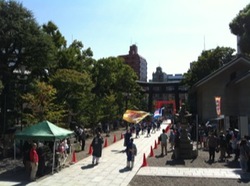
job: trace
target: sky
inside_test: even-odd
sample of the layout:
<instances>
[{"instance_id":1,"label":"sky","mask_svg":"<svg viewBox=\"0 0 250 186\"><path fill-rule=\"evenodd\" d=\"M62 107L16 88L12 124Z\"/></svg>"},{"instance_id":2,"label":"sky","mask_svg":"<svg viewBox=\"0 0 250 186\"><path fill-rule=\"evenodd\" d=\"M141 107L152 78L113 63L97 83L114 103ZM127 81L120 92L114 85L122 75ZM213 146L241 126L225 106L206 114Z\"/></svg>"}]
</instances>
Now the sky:
<instances>
[{"instance_id":1,"label":"sky","mask_svg":"<svg viewBox=\"0 0 250 186\"><path fill-rule=\"evenodd\" d=\"M97 60L101 58L128 54L130 45L136 44L138 48L138 53L147 60L148 74L148 80L152 78L152 73L156 72L156 68L160 66L165 73L170 74L178 74L187 72L190 66L190 62L196 61L204 49L208 50L216 48L217 46L237 49L236 36L231 33L229 28L229 24L246 5L249 4L249 0L18 0L26 8L32 11L35 18L39 25L45 24L51 21L56 25L69 44L74 40L81 41L84 45L84 49L91 48L94 54L93 58Z\"/></svg>"}]
</instances>

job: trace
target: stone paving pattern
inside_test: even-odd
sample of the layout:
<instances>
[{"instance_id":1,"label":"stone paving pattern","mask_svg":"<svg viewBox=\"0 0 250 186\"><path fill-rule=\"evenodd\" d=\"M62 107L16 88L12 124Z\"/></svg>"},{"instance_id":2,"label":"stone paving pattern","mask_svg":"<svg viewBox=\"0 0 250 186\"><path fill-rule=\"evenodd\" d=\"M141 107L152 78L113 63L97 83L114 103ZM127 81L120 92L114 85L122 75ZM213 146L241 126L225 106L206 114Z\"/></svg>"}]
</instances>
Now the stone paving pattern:
<instances>
[{"instance_id":1,"label":"stone paving pattern","mask_svg":"<svg viewBox=\"0 0 250 186\"><path fill-rule=\"evenodd\" d=\"M225 178L212 178L180 177L153 176L139 175L140 169L132 179L128 185L131 186L138 186L136 185L148 186L157 185L155 186L168 185L172 185L179 186L186 185L184 186L199 185L199 186L206 185L228 185L226 186L235 185L233 186L242 185L250 185L250 177L237 179ZM161 152L160 151L160 146L159 146L153 150L154 154L154 157L147 157L147 161L148 165L147 169L153 170L154 167L159 167L158 171L167 167L168 168L214 168L215 170L222 169L235 169L233 168L239 169L239 162L234 162L233 157L229 158L227 162L216 162L211 164L206 162L208 158L208 152L201 149L199 149L199 155L196 159L180 160L171 160L172 152L168 147L168 155L163 157L159 156ZM24 173L23 169L20 171L9 171L10 174L0 174L0 185L4 185L2 181L4 180L15 179L19 182L21 179L23 184L25 181L24 180L28 178ZM121 128L123 129L110 133L110 137L104 137L108 140L108 145L113 145L114 135L116 135L116 139L118 142L121 138L121 133L125 132L125 128ZM91 139L86 140L86 146L85 151L77 152L76 155L78 161L88 157L88 150ZM140 164L142 164L141 157L136 157ZM68 163L70 163L72 156L68 156ZM39 179L46 179L46 177L51 176L50 174ZM216 154L216 160L218 160L219 154ZM80 183L78 185L84 185L86 184ZM59 171L58 177L60 173ZM151 140L154 141L154 139Z\"/></svg>"},{"instance_id":2,"label":"stone paving pattern","mask_svg":"<svg viewBox=\"0 0 250 186\"><path fill-rule=\"evenodd\" d=\"M154 185L161 186L165 185L172 186L216 186L214 185L223 186L235 186L250 185L250 178L248 173L246 177L238 179L224 178L209 178L205 177L201 178L193 177L177 177L155 176L147 176L143 175L143 176L136 174L129 184L129 186L135 186L139 185L144 186L150 186ZM198 157L195 159L178 160L174 160L171 158L172 152L168 143L168 153L165 157L160 156L161 152L161 147L159 146L154 151L154 157L148 157L147 162L149 167L159 167L182 168L209 168L208 171L210 168L219 169L228 169L226 168L235 169L233 168L239 169L240 167L239 162L233 161L233 155L224 162L218 162L219 157L219 153L216 153L215 158L216 161L213 163L207 163L208 157L209 157L208 152L199 147L198 150Z\"/></svg>"}]
</instances>

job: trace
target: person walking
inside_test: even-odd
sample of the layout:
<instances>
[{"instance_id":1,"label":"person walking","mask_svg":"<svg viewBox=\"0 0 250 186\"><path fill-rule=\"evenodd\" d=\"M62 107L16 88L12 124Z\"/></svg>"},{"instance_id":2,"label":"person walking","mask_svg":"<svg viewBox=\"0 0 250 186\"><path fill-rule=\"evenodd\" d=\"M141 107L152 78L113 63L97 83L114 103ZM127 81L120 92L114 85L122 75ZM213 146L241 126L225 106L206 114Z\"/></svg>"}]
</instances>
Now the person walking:
<instances>
[{"instance_id":1,"label":"person walking","mask_svg":"<svg viewBox=\"0 0 250 186\"><path fill-rule=\"evenodd\" d=\"M223 162L224 160L225 162L226 154L227 144L226 140L226 136L225 136L223 131L220 132L219 141L219 146L220 154L219 161Z\"/></svg>"},{"instance_id":2,"label":"person walking","mask_svg":"<svg viewBox=\"0 0 250 186\"><path fill-rule=\"evenodd\" d=\"M92 162L93 165L98 165L100 157L102 156L102 145L104 141L100 133L101 132L97 132L95 137L93 139L91 145L93 149L93 154L92 152L93 157Z\"/></svg>"},{"instance_id":3,"label":"person walking","mask_svg":"<svg viewBox=\"0 0 250 186\"><path fill-rule=\"evenodd\" d=\"M126 130L126 133L124 135L124 146L127 147L128 143L129 145L130 139L132 136L131 131L130 130Z\"/></svg>"},{"instance_id":4,"label":"person walking","mask_svg":"<svg viewBox=\"0 0 250 186\"><path fill-rule=\"evenodd\" d=\"M174 133L173 129L171 129L170 132L169 140L170 144L170 149L173 150L174 148L175 135L175 131Z\"/></svg>"},{"instance_id":5,"label":"person walking","mask_svg":"<svg viewBox=\"0 0 250 186\"><path fill-rule=\"evenodd\" d=\"M30 158L30 151L32 147L32 143L31 145L28 141L25 141L23 147L23 162L25 169L26 172L29 173L30 173L31 169Z\"/></svg>"},{"instance_id":6,"label":"person walking","mask_svg":"<svg viewBox=\"0 0 250 186\"><path fill-rule=\"evenodd\" d=\"M175 133L174 149L172 156L172 159L179 159L179 155L180 143L180 134L179 130L176 130Z\"/></svg>"},{"instance_id":7,"label":"person walking","mask_svg":"<svg viewBox=\"0 0 250 186\"><path fill-rule=\"evenodd\" d=\"M218 145L218 140L214 132L210 134L208 138L209 155L209 162L214 162L215 156L215 151Z\"/></svg>"},{"instance_id":8,"label":"person walking","mask_svg":"<svg viewBox=\"0 0 250 186\"><path fill-rule=\"evenodd\" d=\"M37 153L39 158L38 165L37 176L40 177L44 175L45 171L45 160L46 152L44 150L44 144L42 143L38 143Z\"/></svg>"},{"instance_id":9,"label":"person walking","mask_svg":"<svg viewBox=\"0 0 250 186\"><path fill-rule=\"evenodd\" d=\"M227 147L226 151L227 155L227 158L230 158L231 156L232 150L233 152L232 145L232 140L231 142L232 138L232 134L231 134L229 129L227 129L226 132L226 139Z\"/></svg>"},{"instance_id":10,"label":"person walking","mask_svg":"<svg viewBox=\"0 0 250 186\"><path fill-rule=\"evenodd\" d=\"M241 138L239 134L239 130L238 129L234 129L233 135L232 138L232 145L233 151L235 155L234 157L234 161L235 161L237 162L239 158L240 154L240 143L241 139L240 141Z\"/></svg>"},{"instance_id":11,"label":"person walking","mask_svg":"<svg viewBox=\"0 0 250 186\"><path fill-rule=\"evenodd\" d=\"M36 179L36 174L38 169L38 165L39 159L38 154L36 150L37 149L37 145L38 144L34 143L33 142L32 147L30 151L30 156L31 168L30 179L31 181L35 181Z\"/></svg>"},{"instance_id":12,"label":"person walking","mask_svg":"<svg viewBox=\"0 0 250 186\"><path fill-rule=\"evenodd\" d=\"M126 149L127 161L127 169L128 167L131 171L133 169L135 157L137 154L137 148L135 144L133 142L133 138L131 138L128 144Z\"/></svg>"},{"instance_id":13,"label":"person walking","mask_svg":"<svg viewBox=\"0 0 250 186\"><path fill-rule=\"evenodd\" d=\"M240 165L243 172L247 172L248 168L248 162L250 154L250 150L247 144L247 143L246 139L242 139L240 143L240 149L239 147L240 153Z\"/></svg>"},{"instance_id":14,"label":"person walking","mask_svg":"<svg viewBox=\"0 0 250 186\"><path fill-rule=\"evenodd\" d=\"M83 126L81 136L80 135L81 142L81 151L84 151L85 149L85 147L86 135L85 130Z\"/></svg>"},{"instance_id":15,"label":"person walking","mask_svg":"<svg viewBox=\"0 0 250 186\"><path fill-rule=\"evenodd\" d=\"M161 143L161 156L164 156L163 152L165 149L165 155L167 155L167 141L168 137L165 132L165 129L162 129L162 133L159 137L159 139Z\"/></svg>"},{"instance_id":16,"label":"person walking","mask_svg":"<svg viewBox=\"0 0 250 186\"><path fill-rule=\"evenodd\" d=\"M140 130L141 126L140 128L140 123L139 123L135 125L136 135L135 139L136 138L139 138L141 136L139 134Z\"/></svg>"},{"instance_id":17,"label":"person walking","mask_svg":"<svg viewBox=\"0 0 250 186\"><path fill-rule=\"evenodd\" d=\"M152 125L151 127L151 122L148 121L147 124L147 137L151 137L150 130L151 132Z\"/></svg>"}]
</instances>

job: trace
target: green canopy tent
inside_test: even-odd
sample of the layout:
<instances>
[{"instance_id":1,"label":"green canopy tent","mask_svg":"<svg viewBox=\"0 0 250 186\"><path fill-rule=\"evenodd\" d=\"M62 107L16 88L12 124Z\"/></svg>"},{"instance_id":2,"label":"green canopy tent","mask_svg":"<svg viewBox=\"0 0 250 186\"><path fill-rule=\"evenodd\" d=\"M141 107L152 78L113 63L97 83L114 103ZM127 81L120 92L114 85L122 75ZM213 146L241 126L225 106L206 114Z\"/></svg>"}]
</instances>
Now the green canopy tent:
<instances>
[{"instance_id":1,"label":"green canopy tent","mask_svg":"<svg viewBox=\"0 0 250 186\"><path fill-rule=\"evenodd\" d=\"M53 154L53 158L52 173L53 173L55 161L55 153L56 141L58 141L66 138L74 134L74 132L69 130L64 129L57 126L48 121L42 121L44 122L40 122L21 131L15 134L15 140L32 140L49 141L53 141L54 143ZM14 159L16 155L16 150L14 148Z\"/></svg>"}]
</instances>

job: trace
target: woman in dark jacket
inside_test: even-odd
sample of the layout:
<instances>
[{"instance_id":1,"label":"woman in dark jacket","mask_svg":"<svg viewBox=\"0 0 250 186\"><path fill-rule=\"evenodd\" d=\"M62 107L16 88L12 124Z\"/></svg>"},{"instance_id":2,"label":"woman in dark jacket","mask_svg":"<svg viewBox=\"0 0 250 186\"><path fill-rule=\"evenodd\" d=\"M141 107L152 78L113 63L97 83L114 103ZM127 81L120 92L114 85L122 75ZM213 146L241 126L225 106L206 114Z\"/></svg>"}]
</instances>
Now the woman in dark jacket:
<instances>
[{"instance_id":1,"label":"woman in dark jacket","mask_svg":"<svg viewBox=\"0 0 250 186\"><path fill-rule=\"evenodd\" d=\"M102 153L102 145L104 141L99 131L94 138L91 144L91 145L93 149L93 155L92 153L93 158L92 162L93 166L95 164L97 165L99 162L99 158L101 157Z\"/></svg>"},{"instance_id":2,"label":"woman in dark jacket","mask_svg":"<svg viewBox=\"0 0 250 186\"><path fill-rule=\"evenodd\" d=\"M215 151L218 146L218 139L215 133L214 132L210 134L208 138L209 154L209 161L210 161L214 162L215 158Z\"/></svg>"}]
</instances>

